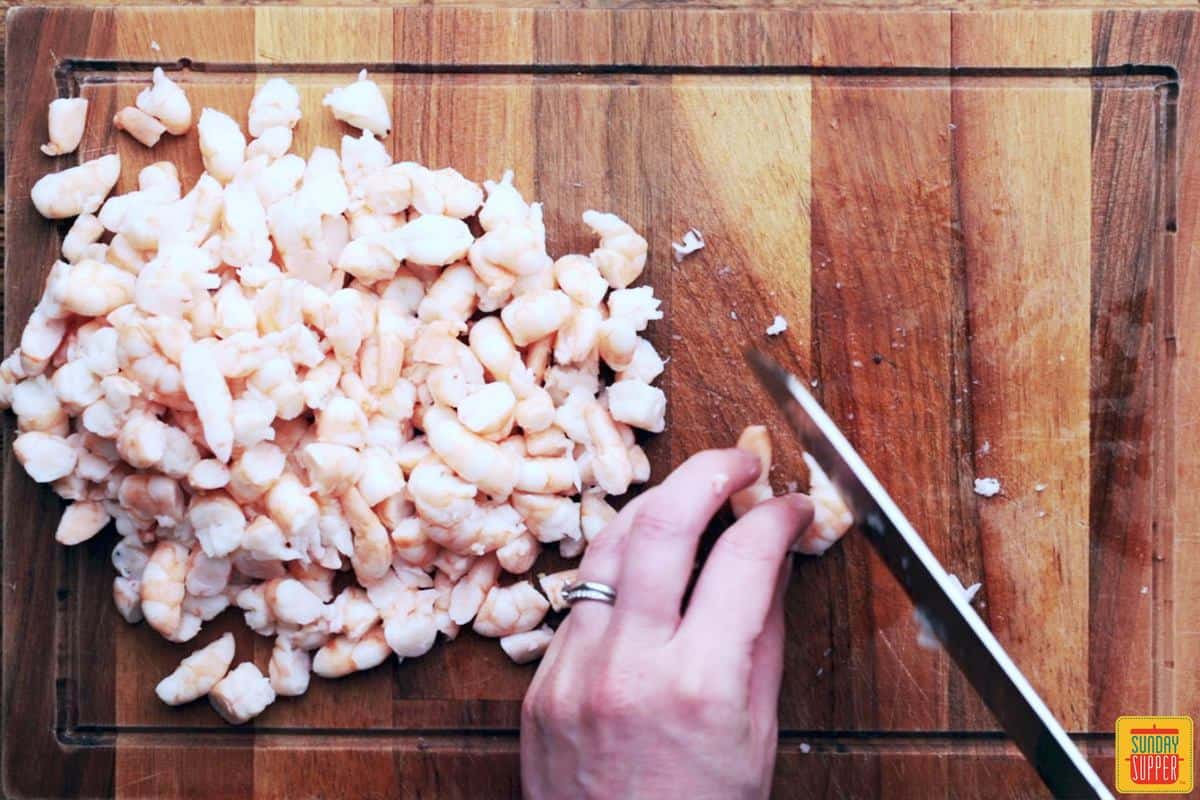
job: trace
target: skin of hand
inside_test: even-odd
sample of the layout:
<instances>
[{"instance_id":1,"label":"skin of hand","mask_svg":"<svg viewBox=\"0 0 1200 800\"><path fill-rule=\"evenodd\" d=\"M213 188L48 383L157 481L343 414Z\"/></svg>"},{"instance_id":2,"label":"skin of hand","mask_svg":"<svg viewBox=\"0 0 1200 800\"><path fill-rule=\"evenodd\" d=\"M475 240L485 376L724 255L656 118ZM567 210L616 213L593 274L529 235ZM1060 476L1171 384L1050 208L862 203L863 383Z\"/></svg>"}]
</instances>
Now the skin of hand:
<instances>
[{"instance_id":1,"label":"skin of hand","mask_svg":"<svg viewBox=\"0 0 1200 800\"><path fill-rule=\"evenodd\" d=\"M579 580L599 581L617 589L617 603L577 602L557 633L532 682L523 705L520 743L523 789L527 798L762 798L769 794L776 752L777 704L783 668L784 594L790 574L789 546L812 520L812 503L802 494L779 496L756 506L720 536L703 567L684 615L680 611L701 535L712 517L733 493L751 484L760 472L758 459L742 450L706 450L690 458L658 486L636 498L592 541L579 568Z\"/></svg>"}]
</instances>

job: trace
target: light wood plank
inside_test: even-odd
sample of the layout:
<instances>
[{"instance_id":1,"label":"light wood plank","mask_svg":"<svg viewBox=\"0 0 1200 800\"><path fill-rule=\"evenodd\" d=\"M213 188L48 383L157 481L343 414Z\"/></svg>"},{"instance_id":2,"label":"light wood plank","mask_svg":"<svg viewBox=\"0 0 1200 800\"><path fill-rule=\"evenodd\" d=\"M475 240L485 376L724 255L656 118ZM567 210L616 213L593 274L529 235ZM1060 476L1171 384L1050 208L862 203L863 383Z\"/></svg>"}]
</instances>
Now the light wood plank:
<instances>
[{"instance_id":1,"label":"light wood plank","mask_svg":"<svg viewBox=\"0 0 1200 800\"><path fill-rule=\"evenodd\" d=\"M978 500L989 624L1068 728L1079 729L1087 721L1090 293L1090 86L1073 87L963 88L955 90L956 160L969 294L975 476L999 479L1002 494Z\"/></svg>"}]
</instances>

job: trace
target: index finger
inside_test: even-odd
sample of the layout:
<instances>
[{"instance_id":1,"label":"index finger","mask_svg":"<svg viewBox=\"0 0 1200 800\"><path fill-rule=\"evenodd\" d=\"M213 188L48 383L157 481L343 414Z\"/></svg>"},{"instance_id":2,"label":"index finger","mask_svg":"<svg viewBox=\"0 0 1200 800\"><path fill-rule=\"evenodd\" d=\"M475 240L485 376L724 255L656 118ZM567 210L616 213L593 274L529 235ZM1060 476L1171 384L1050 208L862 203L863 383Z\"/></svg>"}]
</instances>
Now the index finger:
<instances>
[{"instance_id":1,"label":"index finger","mask_svg":"<svg viewBox=\"0 0 1200 800\"><path fill-rule=\"evenodd\" d=\"M708 558L695 587L679 635L701 643L720 641L722 649L739 657L748 651L764 627L773 599L780 570L796 537L812 520L814 506L806 495L792 494L773 498L757 505L720 536Z\"/></svg>"}]
</instances>

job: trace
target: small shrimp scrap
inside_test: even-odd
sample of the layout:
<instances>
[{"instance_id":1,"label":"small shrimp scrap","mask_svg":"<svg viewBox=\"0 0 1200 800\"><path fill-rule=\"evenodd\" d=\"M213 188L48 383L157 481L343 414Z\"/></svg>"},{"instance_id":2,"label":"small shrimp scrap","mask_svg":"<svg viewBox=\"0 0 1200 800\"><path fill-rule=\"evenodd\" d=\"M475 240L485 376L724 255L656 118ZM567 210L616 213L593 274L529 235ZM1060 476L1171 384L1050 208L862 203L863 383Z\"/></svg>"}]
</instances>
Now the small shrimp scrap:
<instances>
[{"instance_id":1,"label":"small shrimp scrap","mask_svg":"<svg viewBox=\"0 0 1200 800\"><path fill-rule=\"evenodd\" d=\"M508 173L479 185L455 170L394 161L381 138L391 130L390 105L366 73L324 98L335 117L361 130L305 157L288 151L302 115L299 92L276 77L259 87L248 109L248 129L214 107L194 110L182 87L158 71L115 124L150 148L164 135L195 135L206 171L186 187L175 164L159 161L139 171L136 190L109 197L121 174L120 156L106 155L44 177L32 187L33 202L47 219L75 217L16 350L0 363L0 405L17 415L16 456L28 474L70 502L53 534L63 545L79 545L115 524L113 600L121 616L177 643L194 642L207 622L231 606L242 611L247 628L274 640L268 666L237 661L229 633L192 653L156 687L161 701L175 706L206 696L225 720L240 725L280 698L305 693L313 675L331 679L372 668L392 656L415 659L468 624L520 663L541 657L554 634L543 618L560 606L565 572L535 584L504 576L528 574L546 546L574 558L616 513L606 499L650 478L649 462L634 433L664 430L667 398L654 384L665 364L644 333L663 314L650 286L634 286L646 263L647 241L616 214L588 210L581 220L599 239L591 254L549 255L541 204L525 200ZM55 101L48 152L65 153L77 146L87 104Z\"/></svg>"}]
</instances>

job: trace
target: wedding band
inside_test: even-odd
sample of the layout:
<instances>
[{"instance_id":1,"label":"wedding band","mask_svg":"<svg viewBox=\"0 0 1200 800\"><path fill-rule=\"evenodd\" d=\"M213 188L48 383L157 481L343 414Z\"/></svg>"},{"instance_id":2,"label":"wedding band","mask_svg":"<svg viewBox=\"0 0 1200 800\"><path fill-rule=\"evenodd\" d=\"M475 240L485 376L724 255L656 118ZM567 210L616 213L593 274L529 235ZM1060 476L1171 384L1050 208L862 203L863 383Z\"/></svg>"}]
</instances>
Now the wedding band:
<instances>
[{"instance_id":1,"label":"wedding band","mask_svg":"<svg viewBox=\"0 0 1200 800\"><path fill-rule=\"evenodd\" d=\"M611 587L602 583L590 581L582 581L570 585L564 589L562 596L566 603L573 606L578 601L595 601L610 605L614 605L616 598L616 591Z\"/></svg>"}]
</instances>

